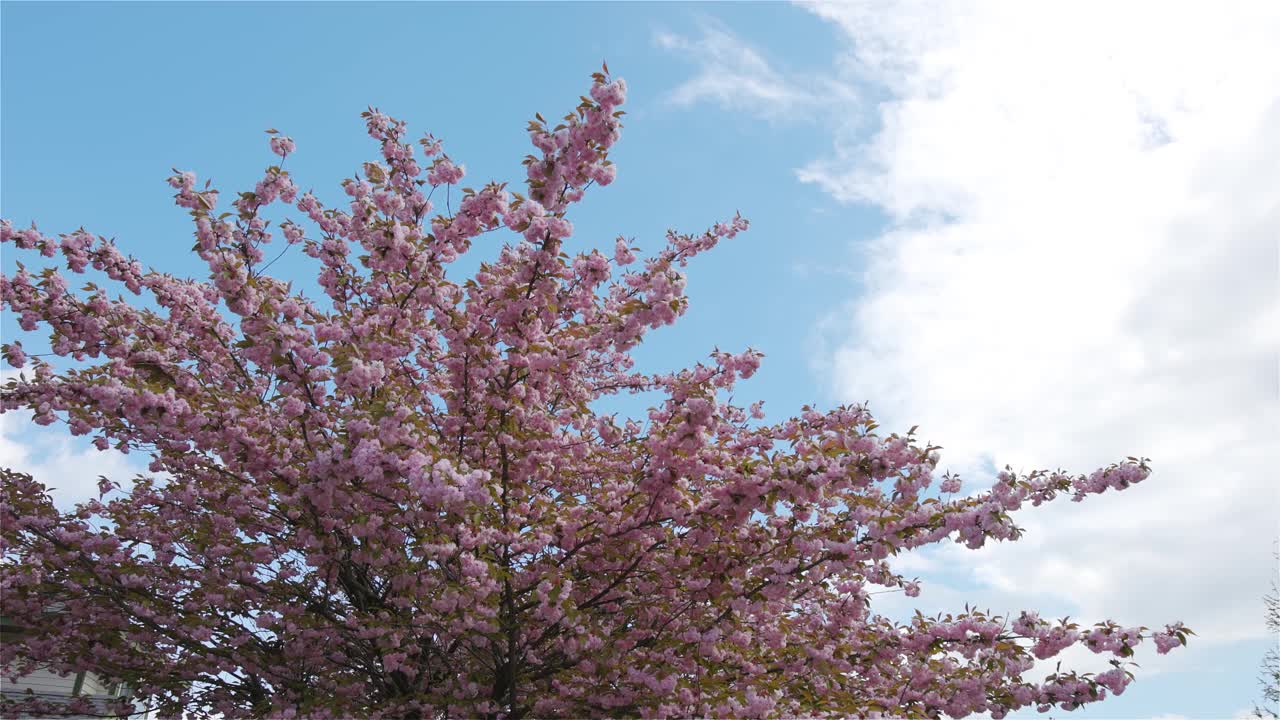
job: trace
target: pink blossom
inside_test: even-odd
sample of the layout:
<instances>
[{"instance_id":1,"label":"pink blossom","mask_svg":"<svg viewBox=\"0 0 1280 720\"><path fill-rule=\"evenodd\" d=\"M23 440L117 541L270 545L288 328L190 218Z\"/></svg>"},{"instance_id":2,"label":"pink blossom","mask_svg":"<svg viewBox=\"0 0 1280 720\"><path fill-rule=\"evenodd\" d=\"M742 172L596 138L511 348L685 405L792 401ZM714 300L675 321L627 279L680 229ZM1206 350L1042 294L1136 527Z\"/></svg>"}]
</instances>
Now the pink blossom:
<instances>
[{"instance_id":1,"label":"pink blossom","mask_svg":"<svg viewBox=\"0 0 1280 720\"><path fill-rule=\"evenodd\" d=\"M10 366L17 368L21 368L25 366L27 357L19 340L0 346L3 350L3 356Z\"/></svg>"},{"instance_id":2,"label":"pink blossom","mask_svg":"<svg viewBox=\"0 0 1280 720\"><path fill-rule=\"evenodd\" d=\"M283 158L294 152L296 146L292 138L285 136L273 136L270 140L271 151L275 154Z\"/></svg>"},{"instance_id":3,"label":"pink blossom","mask_svg":"<svg viewBox=\"0 0 1280 720\"><path fill-rule=\"evenodd\" d=\"M456 165L447 157L441 157L433 163L427 176L428 184L435 185L455 184L461 181L465 173L465 168L460 165Z\"/></svg>"}]
</instances>

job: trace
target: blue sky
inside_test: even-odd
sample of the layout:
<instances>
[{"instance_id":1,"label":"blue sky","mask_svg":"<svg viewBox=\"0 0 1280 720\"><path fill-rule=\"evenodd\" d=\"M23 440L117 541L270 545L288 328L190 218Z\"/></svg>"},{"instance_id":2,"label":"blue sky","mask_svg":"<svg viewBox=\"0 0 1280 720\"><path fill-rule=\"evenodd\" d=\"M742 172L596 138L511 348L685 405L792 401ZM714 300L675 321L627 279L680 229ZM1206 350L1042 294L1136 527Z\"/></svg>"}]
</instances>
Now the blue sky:
<instances>
[{"instance_id":1,"label":"blue sky","mask_svg":"<svg viewBox=\"0 0 1280 720\"><path fill-rule=\"evenodd\" d=\"M691 311L677 326L660 331L637 353L645 369L671 369L703 359L713 349L761 349L766 363L739 396L765 400L769 416L866 399L892 428L916 425L951 452L945 459L981 486L994 463L1086 470L1133 453L1154 457L1157 475L1125 494L1026 514L1028 541L975 553L941 549L902 561L924 579L924 607L1029 608L1151 626L1181 618L1203 635L1195 647L1171 656L1139 655L1144 671L1125 695L1078 714L1092 718L1229 717L1252 705L1257 665L1267 646L1260 599L1275 568L1269 554L1278 516L1274 486L1275 374L1277 183L1280 147L1264 130L1280 119L1280 61L1266 40L1280 25L1262 6L1201 15L1194 8L1161 15L1157 33L1140 6L1102 18L1087 6L1035 13L1008 6L800 6L781 4L479 4L3 3L0 52L0 214L54 233L85 225L161 270L195 275L188 220L164 182L172 167L194 170L224 191L248 189L271 161L263 129L277 127L299 144L288 165L300 185L336 199L340 181L376 152L358 116L370 104L442 139L473 182L521 179L528 118L568 112L603 59L630 87L616 183L592 193L575 214L576 244L609 247L619 234L655 250L668 226L693 232L742 210L753 229L690 266ZM95 457L75 442L9 415L0 422L0 461L62 477L67 502L105 470L128 474L132 460ZM289 257L279 267L304 279L306 264ZM16 324L4 316L0 333L11 338Z\"/></svg>"}]
</instances>

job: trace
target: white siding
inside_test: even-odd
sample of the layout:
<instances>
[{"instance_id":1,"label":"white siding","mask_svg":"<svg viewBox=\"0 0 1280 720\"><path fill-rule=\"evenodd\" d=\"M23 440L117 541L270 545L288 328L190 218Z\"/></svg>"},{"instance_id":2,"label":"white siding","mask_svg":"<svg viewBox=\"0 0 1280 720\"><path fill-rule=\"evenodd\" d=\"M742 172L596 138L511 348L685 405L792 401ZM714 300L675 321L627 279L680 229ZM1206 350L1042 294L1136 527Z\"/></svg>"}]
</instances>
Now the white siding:
<instances>
[{"instance_id":1,"label":"white siding","mask_svg":"<svg viewBox=\"0 0 1280 720\"><path fill-rule=\"evenodd\" d=\"M49 670L41 668L29 675L22 677L16 684L7 677L0 681L0 691L7 693L22 693L28 688L38 694L57 694L70 696L74 687L76 676L72 674L61 678Z\"/></svg>"},{"instance_id":2,"label":"white siding","mask_svg":"<svg viewBox=\"0 0 1280 720\"><path fill-rule=\"evenodd\" d=\"M107 683L100 678L92 674L86 674L80 694L89 695L115 696L114 687L109 687Z\"/></svg>"}]
</instances>

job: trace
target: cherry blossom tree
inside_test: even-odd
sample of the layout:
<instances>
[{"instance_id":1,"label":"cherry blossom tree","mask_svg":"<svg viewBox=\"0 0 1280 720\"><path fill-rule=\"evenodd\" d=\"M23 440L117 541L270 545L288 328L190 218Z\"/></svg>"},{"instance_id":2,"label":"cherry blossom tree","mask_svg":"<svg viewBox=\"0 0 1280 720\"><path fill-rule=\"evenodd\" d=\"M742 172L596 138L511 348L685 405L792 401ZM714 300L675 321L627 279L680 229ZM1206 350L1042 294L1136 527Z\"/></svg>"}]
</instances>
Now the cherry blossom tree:
<instances>
[{"instance_id":1,"label":"cherry blossom tree","mask_svg":"<svg viewBox=\"0 0 1280 720\"><path fill-rule=\"evenodd\" d=\"M36 424L62 423L103 450L145 454L151 472L124 486L103 477L100 497L60 513L42 483L14 469L3 470L3 613L29 630L0 654L10 676L44 666L125 683L138 704L166 715L219 713L228 717L837 716L953 717L1027 707L1073 709L1126 690L1133 647L1150 638L1161 653L1187 642L1181 623L1154 629L974 610L896 622L872 611L875 592L921 593L920 583L892 571L891 557L950 540L972 548L1022 535L1011 514L1025 505L1124 489L1148 477L1147 461L1134 457L1088 474L1004 471L989 491L961 494L959 477L940 473L938 448L905 433L883 433L865 407L850 405L767 423L761 405L735 406L729 394L762 361L759 352L712 352L706 361L675 373L638 373L630 353L648 333L685 313L685 263L748 228L740 216L691 235L672 231L646 260L628 240L569 256L570 211L591 187L610 185L626 85L604 69L576 109L557 124L533 120L524 194L497 183L452 191L458 205L440 214L432 203L466 174L429 134L414 148L403 123L371 108L363 117L381 155L342 185L350 201L333 208L299 188L285 166L295 142L270 130L276 164L228 206L190 171L168 179L194 224L195 252L209 267L208 280L181 279L153 270L83 228L55 237L3 221L0 241L111 281L75 283L61 270L20 265L0 283L0 299L24 331L48 330L48 352L28 354L18 339L4 344L4 357L24 374L3 386L3 409L32 411ZM264 248L274 240L314 258L323 299L310 298L270 272ZM1075 644L1111 657L1112 669L1098 674L1061 671L1033 682L1023 674ZM658 399L645 417L626 418L600 410L602 398L642 392ZM496 256L466 280L448 270L476 243Z\"/></svg>"}]
</instances>

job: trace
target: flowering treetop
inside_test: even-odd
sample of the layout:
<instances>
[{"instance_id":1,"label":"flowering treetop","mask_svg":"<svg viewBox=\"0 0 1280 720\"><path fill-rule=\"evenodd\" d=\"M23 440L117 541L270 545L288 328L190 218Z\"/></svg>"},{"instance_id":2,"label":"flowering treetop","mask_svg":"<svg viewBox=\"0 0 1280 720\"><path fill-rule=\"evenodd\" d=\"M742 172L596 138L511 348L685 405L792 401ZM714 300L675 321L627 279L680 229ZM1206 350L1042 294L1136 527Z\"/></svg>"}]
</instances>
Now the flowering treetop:
<instances>
[{"instance_id":1,"label":"flowering treetop","mask_svg":"<svg viewBox=\"0 0 1280 720\"><path fill-rule=\"evenodd\" d=\"M714 352L706 362L667 375L636 372L630 354L649 330L674 322L685 310L685 263L748 227L740 216L695 234L668 233L664 247L641 263L629 242L568 256L569 212L592 185L609 185L626 85L605 72L560 124L532 121L524 194L496 182L464 191L456 211L434 214L430 191L462 183L465 172L430 134L414 149L402 123L372 109L363 116L382 153L343 185L350 202L334 208L299 190L285 165L294 141L273 131L269 148L281 159L227 207L189 171L170 177L177 204L190 211L207 281L157 273L83 228L56 238L2 221L0 241L62 261L71 273L99 272L137 298L114 298L95 281L76 289L62 270L19 266L0 280L0 299L25 331L48 330L52 359L27 355L18 340L3 345L8 363L31 372L3 387L3 410L29 409L39 424L61 422L99 447L149 454L151 472L126 491L104 477L101 497L60 514L41 483L5 469L2 501L4 613L30 630L0 651L0 662L19 675L42 663L126 682L137 700L166 713L322 717L887 715L924 718L1053 706L1069 709L1122 692L1131 677L1122 662L1148 636L1162 652L1186 642L1181 624L1163 630L964 612L897 623L871 612L872 588L921 592L886 562L900 552L950 539L974 548L1021 535L1010 514L1025 505L1125 488L1148 477L1146 461L1133 458L1087 475L1002 473L990 491L960 497L958 477L937 478L938 448L880 430L865 408L851 405L767 424L759 403L743 408L726 400L736 382L757 370L761 354ZM263 246L280 239L314 259L324 299L309 299L267 272ZM1110 672L1023 680L1033 663L1077 644L1117 657ZM469 279L449 277L450 266L475 243L506 231L516 234ZM620 418L594 409L603 396L654 391L663 399L643 418ZM273 226L262 211L278 203L293 207L293 217Z\"/></svg>"}]
</instances>

